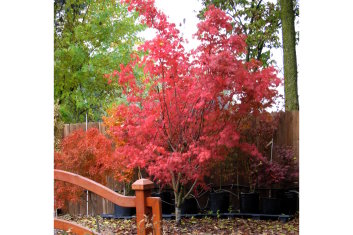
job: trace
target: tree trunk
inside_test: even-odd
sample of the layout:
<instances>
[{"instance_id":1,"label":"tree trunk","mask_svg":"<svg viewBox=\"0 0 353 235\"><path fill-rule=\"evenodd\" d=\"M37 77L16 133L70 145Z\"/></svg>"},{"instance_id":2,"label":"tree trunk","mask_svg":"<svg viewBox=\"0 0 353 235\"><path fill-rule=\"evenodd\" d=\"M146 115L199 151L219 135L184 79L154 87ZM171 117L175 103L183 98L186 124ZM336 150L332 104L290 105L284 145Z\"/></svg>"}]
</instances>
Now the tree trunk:
<instances>
[{"instance_id":1,"label":"tree trunk","mask_svg":"<svg viewBox=\"0 0 353 235\"><path fill-rule=\"evenodd\" d=\"M181 223L181 208L179 207L175 207L175 221L176 225L180 225Z\"/></svg>"},{"instance_id":2,"label":"tree trunk","mask_svg":"<svg viewBox=\"0 0 353 235\"><path fill-rule=\"evenodd\" d=\"M293 0L279 0L281 11L282 32L283 52L284 79L285 93L285 111L299 110L299 105L297 87L297 67L295 41L295 29L294 22L295 18L294 13Z\"/></svg>"},{"instance_id":3,"label":"tree trunk","mask_svg":"<svg viewBox=\"0 0 353 235\"><path fill-rule=\"evenodd\" d=\"M182 187L179 188L181 189L177 192L174 192L175 198L175 222L178 227L181 223L181 211L182 197L183 193L182 191Z\"/></svg>"},{"instance_id":4,"label":"tree trunk","mask_svg":"<svg viewBox=\"0 0 353 235\"><path fill-rule=\"evenodd\" d=\"M174 174L172 174L172 182L175 199L175 222L178 227L181 223L181 206L184 201L188 196L191 192L195 186L197 182L197 178L194 182L187 193L184 196L184 189L183 185L180 185L181 174L179 172L177 181L175 181Z\"/></svg>"}]
</instances>

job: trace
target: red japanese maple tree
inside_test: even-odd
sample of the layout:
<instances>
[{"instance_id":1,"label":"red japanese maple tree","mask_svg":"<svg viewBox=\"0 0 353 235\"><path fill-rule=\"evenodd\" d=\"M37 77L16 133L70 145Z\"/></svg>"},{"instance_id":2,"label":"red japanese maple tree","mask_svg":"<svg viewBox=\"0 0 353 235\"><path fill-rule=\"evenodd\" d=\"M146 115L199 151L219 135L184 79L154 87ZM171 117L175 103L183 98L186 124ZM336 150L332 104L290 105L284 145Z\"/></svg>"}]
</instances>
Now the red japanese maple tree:
<instances>
[{"instance_id":1,"label":"red japanese maple tree","mask_svg":"<svg viewBox=\"0 0 353 235\"><path fill-rule=\"evenodd\" d=\"M262 157L254 145L246 141L238 127L241 119L247 116L260 114L273 104L273 100L277 93L274 88L280 83L273 68L262 68L258 60L245 63L242 59L246 50L245 37L232 34L233 29L228 16L222 11L211 5L205 15L205 20L199 23L196 36L201 42L200 46L189 53L184 50L184 40L180 35L174 24L169 23L166 16L155 8L152 0L126 0L130 5L129 9L135 9L140 13L142 22L155 29L157 33L155 38L144 43L138 50L144 52L144 56L131 55L135 59L125 66L120 64L120 71L115 71L108 77L114 82L120 82L128 102L117 105L115 111L120 118L121 125L111 126L111 134L125 144L116 147L116 154L125 158L127 167L141 167L158 182L172 187L175 195L176 223L180 223L180 207L184 200L197 185L202 185L204 177L209 174L208 167L211 162L223 160L230 149L237 148L255 157ZM143 76L136 72L137 67L143 68Z\"/></svg>"},{"instance_id":2,"label":"red japanese maple tree","mask_svg":"<svg viewBox=\"0 0 353 235\"><path fill-rule=\"evenodd\" d=\"M78 174L93 180L102 184L106 184L106 176L112 173L114 169L114 166L112 156L113 153L112 142L102 134L96 128L92 128L85 131L80 129L72 133L68 136L64 138L61 144L61 151L55 152L54 159L54 165L55 169L59 169ZM71 201L78 201L83 192L82 188L71 184L59 181L55 181L55 208L61 208L65 206L64 204L66 200Z\"/></svg>"},{"instance_id":3,"label":"red japanese maple tree","mask_svg":"<svg viewBox=\"0 0 353 235\"><path fill-rule=\"evenodd\" d=\"M294 152L291 146L275 146L273 149L273 154L277 157L274 159L268 158L270 157L265 158L264 164L259 168L259 184L267 187L272 188L274 184L278 184L285 183L285 185L294 185L298 180L299 173L298 165L294 157ZM271 189L269 192L269 197L271 197Z\"/></svg>"}]
</instances>

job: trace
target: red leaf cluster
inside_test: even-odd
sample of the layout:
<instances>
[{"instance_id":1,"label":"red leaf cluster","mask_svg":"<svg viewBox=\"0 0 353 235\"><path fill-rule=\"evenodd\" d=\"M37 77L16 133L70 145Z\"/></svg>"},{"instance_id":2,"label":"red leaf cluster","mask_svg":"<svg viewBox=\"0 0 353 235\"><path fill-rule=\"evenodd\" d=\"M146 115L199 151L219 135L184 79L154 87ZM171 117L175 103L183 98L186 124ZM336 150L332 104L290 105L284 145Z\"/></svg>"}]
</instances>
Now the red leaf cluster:
<instances>
[{"instance_id":1,"label":"red leaf cluster","mask_svg":"<svg viewBox=\"0 0 353 235\"><path fill-rule=\"evenodd\" d=\"M87 129L87 132L81 129L73 132L70 135L63 139L60 152L55 152L54 161L54 165L55 169L59 169L78 174L103 184L106 184L106 176L114 170L112 162L112 157L113 151L112 146L112 142L108 139L95 128ZM80 197L82 195L83 189L73 185L58 181L59 182L55 182L55 206L59 208L63 207L65 200L73 201L77 201Z\"/></svg>"},{"instance_id":2,"label":"red leaf cluster","mask_svg":"<svg viewBox=\"0 0 353 235\"><path fill-rule=\"evenodd\" d=\"M285 185L292 184L298 180L298 173L297 164L294 158L294 153L291 147L277 146L279 147L274 147L273 151L276 158L271 161L266 158L262 165L259 167L258 178L258 182L260 186L264 186L270 188L276 184L280 184L284 182L288 183Z\"/></svg>"},{"instance_id":3,"label":"red leaf cluster","mask_svg":"<svg viewBox=\"0 0 353 235\"><path fill-rule=\"evenodd\" d=\"M287 186L296 184L298 181L298 167L292 147L276 145L272 146L272 142L278 127L280 114L273 115L269 114L264 114L257 117L256 120L252 119L248 120L249 122L253 122L252 125L247 125L246 121L243 124L243 132L249 141L256 143L257 146L261 147L259 150L263 158L254 159L244 158L248 165L248 169L244 169L241 173L249 178L249 183L253 190L256 186L270 188L276 185L279 186L283 183Z\"/></svg>"}]
</instances>

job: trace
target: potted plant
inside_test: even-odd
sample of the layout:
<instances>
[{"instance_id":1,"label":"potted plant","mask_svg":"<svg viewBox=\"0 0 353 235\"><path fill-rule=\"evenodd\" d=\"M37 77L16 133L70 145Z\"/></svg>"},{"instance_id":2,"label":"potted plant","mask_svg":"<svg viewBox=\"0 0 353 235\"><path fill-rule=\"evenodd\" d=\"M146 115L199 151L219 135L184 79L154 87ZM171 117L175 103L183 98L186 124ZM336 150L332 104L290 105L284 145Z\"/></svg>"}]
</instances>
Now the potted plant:
<instances>
[{"instance_id":1,"label":"potted plant","mask_svg":"<svg viewBox=\"0 0 353 235\"><path fill-rule=\"evenodd\" d=\"M199 210L198 203L196 197L190 194L184 201L181 206L181 214L197 214Z\"/></svg>"},{"instance_id":2,"label":"potted plant","mask_svg":"<svg viewBox=\"0 0 353 235\"><path fill-rule=\"evenodd\" d=\"M266 159L262 165L260 171L259 176L259 180L260 184L267 188L269 188L269 192L268 197L261 198L262 213L267 214L280 214L282 206L282 199L272 196L272 188L276 185L280 186L288 177L288 173L291 165L290 159L293 158L293 152L283 147L276 147L273 152L276 157L274 160L272 157L272 150L271 153L270 159Z\"/></svg>"},{"instance_id":3,"label":"potted plant","mask_svg":"<svg viewBox=\"0 0 353 235\"><path fill-rule=\"evenodd\" d=\"M119 218L127 216L131 216L136 214L136 208L126 207L122 207L116 204L114 204L114 216L115 218ZM132 196L134 195L134 191L131 188L132 182L122 182L122 190L115 190L115 192L119 193L126 196Z\"/></svg>"},{"instance_id":4,"label":"potted plant","mask_svg":"<svg viewBox=\"0 0 353 235\"><path fill-rule=\"evenodd\" d=\"M262 175L264 183L263 185L267 187L265 188L270 188L269 190L268 197L262 197L261 200L261 212L264 214L280 214L281 208L281 202L280 198L274 197L272 197L272 189L274 184L279 183L284 177L286 169L281 167L281 165L275 162L266 162L263 164L264 170L264 174Z\"/></svg>"},{"instance_id":5,"label":"potted plant","mask_svg":"<svg viewBox=\"0 0 353 235\"><path fill-rule=\"evenodd\" d=\"M156 197L160 197L162 202L162 213L165 214L172 214L174 211L174 201L172 196L173 196L171 192L167 190L164 190L160 187L158 191L159 192L153 192L151 195L151 196Z\"/></svg>"},{"instance_id":6,"label":"potted plant","mask_svg":"<svg viewBox=\"0 0 353 235\"><path fill-rule=\"evenodd\" d=\"M281 159L282 165L289 166L288 171L286 173L285 179L283 179L282 184L288 186L285 188L297 188L299 183L299 168L298 163L293 150L291 147L281 147L276 149L277 155L281 156L280 161ZM296 190L290 190L285 192L284 192L282 200L282 207L281 205L282 210L281 212L289 215L294 214L298 211L299 207L299 192Z\"/></svg>"},{"instance_id":7,"label":"potted plant","mask_svg":"<svg viewBox=\"0 0 353 235\"><path fill-rule=\"evenodd\" d=\"M210 205L210 210L214 213L220 212L221 213L227 213L229 208L229 192L228 192L220 190L219 191L215 191L210 193L209 197Z\"/></svg>"},{"instance_id":8,"label":"potted plant","mask_svg":"<svg viewBox=\"0 0 353 235\"><path fill-rule=\"evenodd\" d=\"M239 126L244 135L249 142L253 143L253 150L258 152L255 157L248 155L240 154L237 160L239 165L243 165L238 169L242 169L242 172L239 172L246 178L249 185L249 191L245 193L243 191L240 195L240 211L243 213L259 213L259 194L255 190L258 185L259 181L259 171L263 168L263 164L266 160L264 156L268 154L269 150L264 148L269 141L273 138L273 134L276 129L278 125L278 117L267 112L263 112L257 116L251 115L243 119Z\"/></svg>"},{"instance_id":9,"label":"potted plant","mask_svg":"<svg viewBox=\"0 0 353 235\"><path fill-rule=\"evenodd\" d=\"M209 199L210 211L212 211L212 213L227 213L229 208L229 191L222 189L222 181L224 177L225 169L225 165L223 162L219 162L219 163L215 165L215 168L213 172L217 172L219 175L219 188L215 190L215 188L209 195Z\"/></svg>"},{"instance_id":10,"label":"potted plant","mask_svg":"<svg viewBox=\"0 0 353 235\"><path fill-rule=\"evenodd\" d=\"M246 156L246 158L243 162L245 165L244 170L245 168L245 173L248 178L249 190L248 192L241 192L240 195L240 212L243 213L258 213L259 211L259 194L255 191L257 183L257 178L258 168L262 163L256 159Z\"/></svg>"},{"instance_id":11,"label":"potted plant","mask_svg":"<svg viewBox=\"0 0 353 235\"><path fill-rule=\"evenodd\" d=\"M133 169L126 167L126 159L125 155L120 154L115 151L112 158L112 162L113 176L116 181L120 183L121 188L122 189L114 191L126 196L132 196L134 195L134 191L132 189L132 183L136 177L135 178L136 173L136 169ZM136 214L136 208L124 207L114 204L114 214L115 218L130 216Z\"/></svg>"},{"instance_id":12,"label":"potted plant","mask_svg":"<svg viewBox=\"0 0 353 235\"><path fill-rule=\"evenodd\" d=\"M294 190L291 190L284 193L284 194L282 206L282 213L286 214L291 215L295 214L298 210L299 208L299 192L298 192Z\"/></svg>"}]
</instances>

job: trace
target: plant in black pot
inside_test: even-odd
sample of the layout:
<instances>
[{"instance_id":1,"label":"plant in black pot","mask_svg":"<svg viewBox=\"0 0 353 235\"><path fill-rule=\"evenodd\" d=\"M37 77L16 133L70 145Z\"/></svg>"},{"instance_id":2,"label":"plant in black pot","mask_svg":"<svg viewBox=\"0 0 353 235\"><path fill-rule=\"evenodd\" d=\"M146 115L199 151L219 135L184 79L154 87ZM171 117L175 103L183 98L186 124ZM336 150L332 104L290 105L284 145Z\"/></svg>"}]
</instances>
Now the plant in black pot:
<instances>
[{"instance_id":1,"label":"plant in black pot","mask_svg":"<svg viewBox=\"0 0 353 235\"><path fill-rule=\"evenodd\" d=\"M196 197L190 194L187 198L186 197L181 207L181 214L197 214L199 209L198 204Z\"/></svg>"},{"instance_id":2,"label":"plant in black pot","mask_svg":"<svg viewBox=\"0 0 353 235\"><path fill-rule=\"evenodd\" d=\"M224 177L225 171L225 166L223 162L221 162L216 165L217 170L216 168L215 170L219 175L219 187L218 189L214 189L209 195L209 202L210 210L214 213L227 213L229 208L229 191L222 189L222 181Z\"/></svg>"},{"instance_id":3,"label":"plant in black pot","mask_svg":"<svg viewBox=\"0 0 353 235\"><path fill-rule=\"evenodd\" d=\"M285 168L282 168L282 166L275 162L265 161L263 165L263 170L261 176L259 176L259 181L261 181L264 183L260 185L262 185L266 188L269 188L268 192L268 197L262 197L261 200L261 212L264 214L276 214L276 215L281 213L281 199L276 197L272 197L272 191L273 185L274 185L281 182L284 178L286 170Z\"/></svg>"},{"instance_id":4,"label":"plant in black pot","mask_svg":"<svg viewBox=\"0 0 353 235\"><path fill-rule=\"evenodd\" d=\"M291 168L291 162L289 159L293 158L293 153L289 148L285 147L275 147L271 153L270 158L265 160L259 171L259 184L263 185L264 187L269 188L269 192L268 197L264 197L261 199L262 209L262 213L267 214L281 214L283 211L284 201L279 198L272 196L272 190L275 185L280 186L284 183L290 178L289 171ZM272 155L276 156L274 159Z\"/></svg>"},{"instance_id":5,"label":"plant in black pot","mask_svg":"<svg viewBox=\"0 0 353 235\"><path fill-rule=\"evenodd\" d=\"M162 202L162 213L165 214L171 214L174 212L175 206L174 208L174 203L173 196L171 192L166 190L162 190L162 188L160 188L158 192L153 192L151 195L151 196L156 197L160 197Z\"/></svg>"},{"instance_id":6,"label":"plant in black pot","mask_svg":"<svg viewBox=\"0 0 353 235\"><path fill-rule=\"evenodd\" d=\"M136 214L136 208L128 207L122 207L118 205L114 204L114 216L115 218L119 218L127 216L131 216ZM123 195L128 196L132 196L134 195L134 191L131 188L132 182L122 182L123 186L122 190L118 190L114 191L117 192Z\"/></svg>"},{"instance_id":7,"label":"plant in black pot","mask_svg":"<svg viewBox=\"0 0 353 235\"><path fill-rule=\"evenodd\" d=\"M255 191L257 183L258 167L261 166L262 162L254 158L249 157L248 156L244 162L245 164L245 174L247 175L248 179L249 187L249 191L245 193L246 192L241 192L240 197L240 212L243 213L258 213L259 211L259 194Z\"/></svg>"},{"instance_id":8,"label":"plant in black pot","mask_svg":"<svg viewBox=\"0 0 353 235\"><path fill-rule=\"evenodd\" d=\"M249 192L245 193L241 193L240 198L240 211L243 213L259 213L259 194L255 190L256 186L258 186L258 181L259 171L262 167L265 157L270 150L265 148L266 144L273 138L273 135L278 126L279 116L271 114L267 112L263 112L257 116L251 116L243 121L242 130L246 136L248 141L254 144L245 147L251 150L251 156L240 154L240 161L243 166L238 168L243 172L241 172L247 180L249 185Z\"/></svg>"},{"instance_id":9,"label":"plant in black pot","mask_svg":"<svg viewBox=\"0 0 353 235\"><path fill-rule=\"evenodd\" d=\"M285 192L283 197L282 204L282 213L286 214L291 215L295 214L298 210L299 208L299 192L295 190L290 190L286 192Z\"/></svg>"},{"instance_id":10,"label":"plant in black pot","mask_svg":"<svg viewBox=\"0 0 353 235\"><path fill-rule=\"evenodd\" d=\"M115 191L125 196L134 196L135 192L132 189L132 184L137 178L141 178L141 174L139 169L129 168L126 167L126 156L119 154L115 152L112 158L112 171L114 179L119 183L120 189ZM122 207L118 205L114 204L114 217L119 218L136 214L136 208L132 207Z\"/></svg>"},{"instance_id":11,"label":"plant in black pot","mask_svg":"<svg viewBox=\"0 0 353 235\"><path fill-rule=\"evenodd\" d=\"M281 212L285 214L291 215L296 213L299 208L299 192L296 190L299 189L299 165L292 147L278 147L274 149L276 150L277 155L281 157L279 159L282 165L288 166L288 170L286 173L285 179L283 179L282 184L287 190L283 195L282 201Z\"/></svg>"},{"instance_id":12,"label":"plant in black pot","mask_svg":"<svg viewBox=\"0 0 353 235\"><path fill-rule=\"evenodd\" d=\"M229 192L222 190L216 190L212 192L211 192L209 196L210 208L210 210L214 213L218 213L216 212L223 213L227 213L229 208Z\"/></svg>"}]
</instances>

